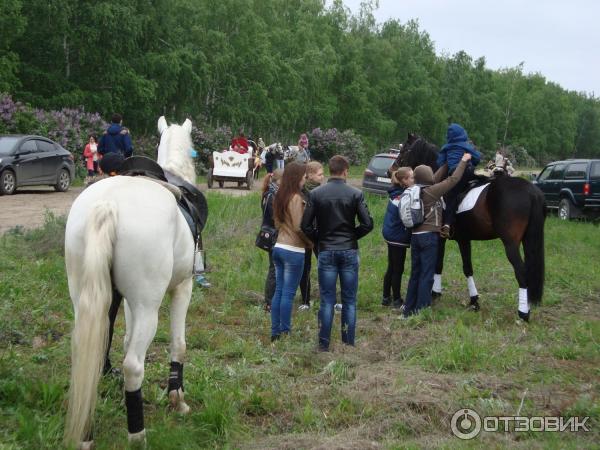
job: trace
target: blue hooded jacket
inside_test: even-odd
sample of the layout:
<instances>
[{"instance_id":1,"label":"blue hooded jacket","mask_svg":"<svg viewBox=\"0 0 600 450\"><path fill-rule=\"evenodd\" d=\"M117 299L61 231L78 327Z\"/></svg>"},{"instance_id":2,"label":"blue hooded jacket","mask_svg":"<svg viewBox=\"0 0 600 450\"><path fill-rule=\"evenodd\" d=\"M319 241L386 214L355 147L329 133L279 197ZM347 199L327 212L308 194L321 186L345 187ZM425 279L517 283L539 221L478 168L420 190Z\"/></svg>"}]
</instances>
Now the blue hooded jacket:
<instances>
[{"instance_id":1,"label":"blue hooded jacket","mask_svg":"<svg viewBox=\"0 0 600 450\"><path fill-rule=\"evenodd\" d=\"M438 166L441 167L444 163L448 163L448 172L451 173L459 163L464 153L468 152L472 155L472 159L470 160L470 164L473 168L480 162L481 156L479 152L468 141L468 136L465 130L460 125L453 123L448 127L447 134L447 143L442 147L439 155L437 161Z\"/></svg>"},{"instance_id":2,"label":"blue hooded jacket","mask_svg":"<svg viewBox=\"0 0 600 450\"><path fill-rule=\"evenodd\" d=\"M411 231L406 228L400 219L399 208L398 209L400 195L404 192L404 188L397 186L393 186L388 190L389 200L384 218L382 233L384 238L389 244L410 247L411 235Z\"/></svg>"},{"instance_id":3,"label":"blue hooded jacket","mask_svg":"<svg viewBox=\"0 0 600 450\"><path fill-rule=\"evenodd\" d=\"M132 156L133 149L130 135L127 129L123 128L119 123L112 123L100 139L98 147L98 152L103 155L110 153L119 153L126 158Z\"/></svg>"}]
</instances>

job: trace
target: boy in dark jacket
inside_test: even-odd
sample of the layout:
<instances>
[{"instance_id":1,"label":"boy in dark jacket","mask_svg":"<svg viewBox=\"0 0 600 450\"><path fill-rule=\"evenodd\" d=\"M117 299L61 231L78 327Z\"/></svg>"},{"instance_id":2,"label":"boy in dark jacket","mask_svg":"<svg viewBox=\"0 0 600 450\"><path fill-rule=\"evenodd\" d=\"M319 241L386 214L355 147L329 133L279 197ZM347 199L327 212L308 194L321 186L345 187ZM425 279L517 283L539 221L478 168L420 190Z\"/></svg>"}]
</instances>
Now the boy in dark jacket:
<instances>
[{"instance_id":1,"label":"boy in dark jacket","mask_svg":"<svg viewBox=\"0 0 600 450\"><path fill-rule=\"evenodd\" d=\"M130 135L128 129L122 126L122 116L119 114L113 114L112 118L112 122L101 138L98 147L98 152L103 155L111 153L120 153L125 158L132 156L133 148Z\"/></svg>"},{"instance_id":2,"label":"boy in dark jacket","mask_svg":"<svg viewBox=\"0 0 600 450\"><path fill-rule=\"evenodd\" d=\"M431 294L437 257L439 233L441 227L442 211L441 198L459 182L471 157L471 153L464 153L459 164L451 175L443 181L438 181L444 178L447 168L446 163L434 174L429 166L422 165L415 168L414 175L415 183L422 186L420 196L423 206L425 220L420 225L413 227L411 239L411 276L409 282L403 314L405 318L431 305Z\"/></svg>"},{"instance_id":3,"label":"boy in dark jacket","mask_svg":"<svg viewBox=\"0 0 600 450\"><path fill-rule=\"evenodd\" d=\"M444 196L446 207L444 214L444 225L441 230L442 237L447 238L450 236L450 230L455 221L458 197L461 192L464 191L469 181L474 178L474 167L480 162L481 156L469 141L466 131L459 124L453 123L449 125L447 132L447 142L442 148L437 161L438 167L442 167L444 164L448 164L448 174L452 175L460 162L463 154L468 153L471 155L471 159L458 183L448 192Z\"/></svg>"}]
</instances>

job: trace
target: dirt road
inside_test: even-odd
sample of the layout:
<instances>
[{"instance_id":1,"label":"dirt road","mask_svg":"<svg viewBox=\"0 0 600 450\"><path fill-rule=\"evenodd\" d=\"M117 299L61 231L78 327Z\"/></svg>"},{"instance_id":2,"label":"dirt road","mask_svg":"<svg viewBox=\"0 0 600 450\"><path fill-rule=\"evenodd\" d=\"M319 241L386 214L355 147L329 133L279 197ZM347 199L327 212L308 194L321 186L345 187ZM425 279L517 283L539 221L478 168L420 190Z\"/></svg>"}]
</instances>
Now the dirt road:
<instances>
[{"instance_id":1,"label":"dirt road","mask_svg":"<svg viewBox=\"0 0 600 450\"><path fill-rule=\"evenodd\" d=\"M70 207L74 200L82 191L84 187L72 187L66 192L62 193L48 187L31 187L18 189L14 195L6 196L0 196L0 235L15 227L20 226L26 229L33 229L43 225L46 211L50 211L58 216L68 214ZM226 183L224 188L214 188L209 191L205 182L198 187L204 192L218 192L234 196L243 196L261 189L260 182L255 182L252 191L248 191L245 187L239 188L233 183ZM349 180L352 185L360 187L360 180Z\"/></svg>"},{"instance_id":2,"label":"dirt road","mask_svg":"<svg viewBox=\"0 0 600 450\"><path fill-rule=\"evenodd\" d=\"M67 214L73 201L80 193L84 189L81 187L72 187L66 192L56 192L53 188L47 187L29 187L27 188L18 189L14 195L6 196L0 196L0 234L4 233L10 229L19 226L28 229L36 228L43 225L45 213L48 209L56 215L63 215Z\"/></svg>"}]
</instances>

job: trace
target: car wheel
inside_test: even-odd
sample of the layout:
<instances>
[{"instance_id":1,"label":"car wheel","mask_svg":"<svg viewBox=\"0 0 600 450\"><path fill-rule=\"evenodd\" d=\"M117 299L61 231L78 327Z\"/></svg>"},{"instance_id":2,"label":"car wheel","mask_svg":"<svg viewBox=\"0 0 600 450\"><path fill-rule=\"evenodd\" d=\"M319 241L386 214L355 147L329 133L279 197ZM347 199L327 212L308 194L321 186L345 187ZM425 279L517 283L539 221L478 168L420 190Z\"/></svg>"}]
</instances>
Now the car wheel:
<instances>
[{"instance_id":1,"label":"car wheel","mask_svg":"<svg viewBox=\"0 0 600 450\"><path fill-rule=\"evenodd\" d=\"M558 217L562 220L571 220L573 217L573 206L569 199L564 198L560 200L558 210Z\"/></svg>"},{"instance_id":2,"label":"car wheel","mask_svg":"<svg viewBox=\"0 0 600 450\"><path fill-rule=\"evenodd\" d=\"M0 176L0 195L12 195L16 190L16 178L14 173L10 170L5 170Z\"/></svg>"},{"instance_id":3,"label":"car wheel","mask_svg":"<svg viewBox=\"0 0 600 450\"><path fill-rule=\"evenodd\" d=\"M248 170L246 176L247 189L250 190L252 189L254 180L254 175L252 170Z\"/></svg>"},{"instance_id":4,"label":"car wheel","mask_svg":"<svg viewBox=\"0 0 600 450\"><path fill-rule=\"evenodd\" d=\"M65 192L69 189L71 182L71 177L69 171L65 169L61 169L58 175L58 180L56 184L54 186L55 190L59 192Z\"/></svg>"}]
</instances>

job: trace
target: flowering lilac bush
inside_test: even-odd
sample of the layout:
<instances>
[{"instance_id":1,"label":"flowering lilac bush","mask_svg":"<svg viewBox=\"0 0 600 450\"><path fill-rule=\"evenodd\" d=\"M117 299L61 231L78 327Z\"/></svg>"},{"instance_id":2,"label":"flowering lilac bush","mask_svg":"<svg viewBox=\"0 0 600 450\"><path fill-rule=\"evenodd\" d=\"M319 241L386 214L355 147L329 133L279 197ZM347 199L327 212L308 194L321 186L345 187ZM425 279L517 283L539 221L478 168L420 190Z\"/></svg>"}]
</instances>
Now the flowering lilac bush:
<instances>
[{"instance_id":1,"label":"flowering lilac bush","mask_svg":"<svg viewBox=\"0 0 600 450\"><path fill-rule=\"evenodd\" d=\"M33 134L47 137L57 142L76 156L80 157L90 134L100 135L106 129L107 124L98 113L87 113L83 107L77 108L64 108L58 111L47 111L30 107L19 102L14 102L11 96L7 94L0 94L0 133Z\"/></svg>"},{"instance_id":2,"label":"flowering lilac bush","mask_svg":"<svg viewBox=\"0 0 600 450\"><path fill-rule=\"evenodd\" d=\"M321 161L326 161L334 155L339 154L346 156L352 165L356 165L364 162L365 156L365 147L360 137L352 130L347 130L340 132L334 128L323 131L319 128L315 128L309 134L309 138L311 154L312 158Z\"/></svg>"},{"instance_id":3,"label":"flowering lilac bush","mask_svg":"<svg viewBox=\"0 0 600 450\"><path fill-rule=\"evenodd\" d=\"M214 128L204 124L197 126L193 126L192 131L192 139L195 149L198 153L198 158L196 162L197 173L205 173L209 163L209 157L213 151L221 151L228 148L232 139L233 135L231 128L227 126L222 126Z\"/></svg>"}]
</instances>

